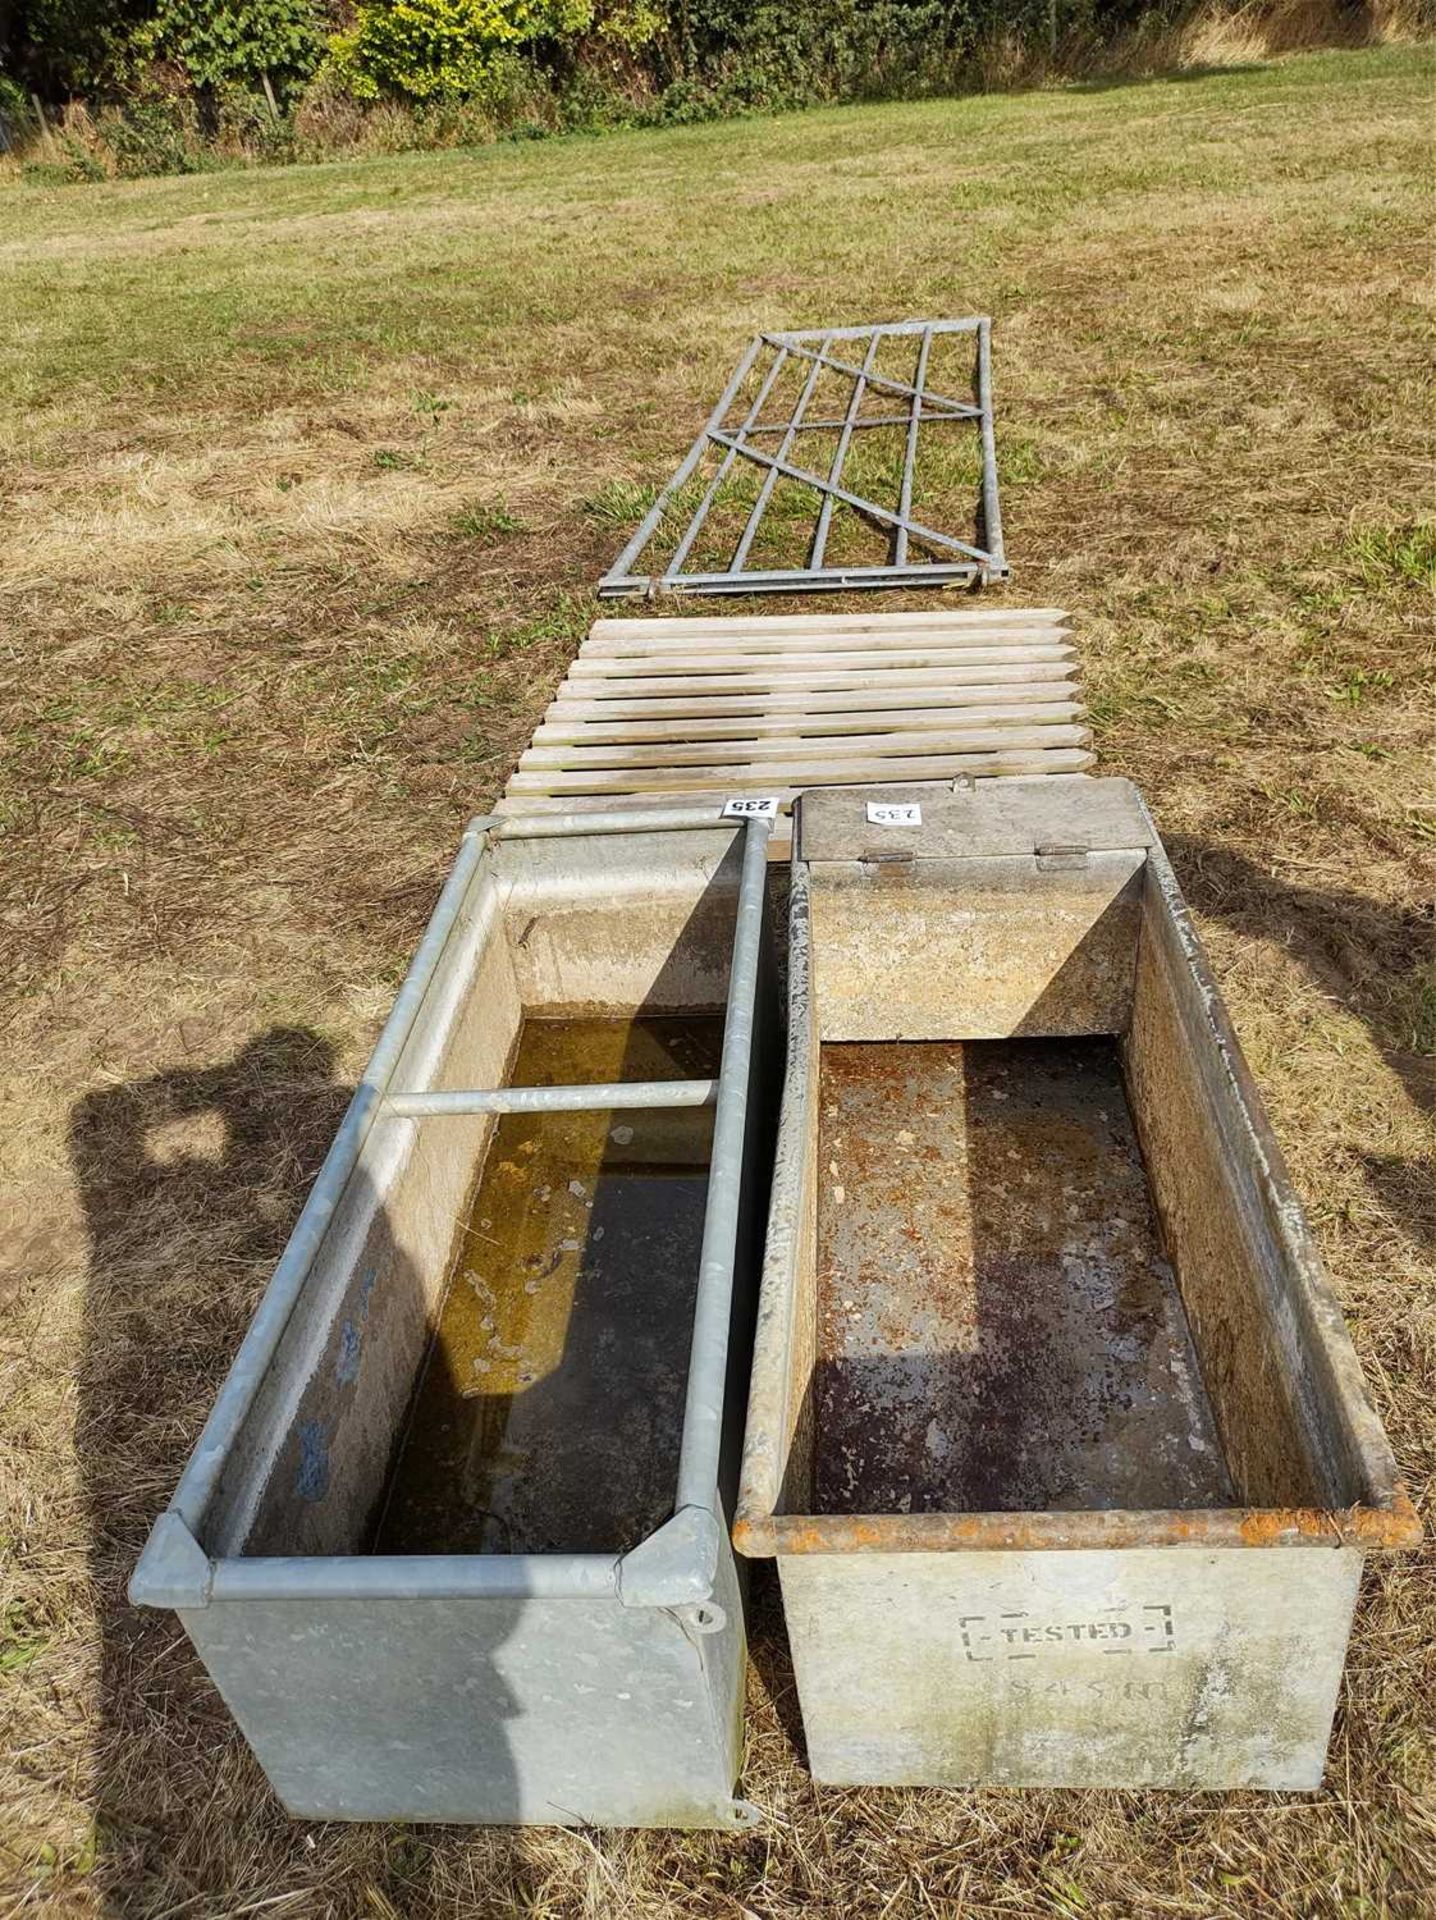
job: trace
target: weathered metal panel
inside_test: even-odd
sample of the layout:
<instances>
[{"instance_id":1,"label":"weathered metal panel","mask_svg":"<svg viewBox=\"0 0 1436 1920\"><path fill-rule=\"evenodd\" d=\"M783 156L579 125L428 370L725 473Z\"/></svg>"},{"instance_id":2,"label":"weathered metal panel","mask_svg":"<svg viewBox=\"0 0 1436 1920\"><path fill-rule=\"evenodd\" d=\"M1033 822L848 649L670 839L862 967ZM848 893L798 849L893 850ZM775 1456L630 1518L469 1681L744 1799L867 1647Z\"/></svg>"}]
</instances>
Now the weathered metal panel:
<instances>
[{"instance_id":1,"label":"weathered metal panel","mask_svg":"<svg viewBox=\"0 0 1436 1920\"><path fill-rule=\"evenodd\" d=\"M1112 851L1148 848L1155 833L1134 785L1122 779L1060 774L1030 779L1015 778L964 788L903 784L806 791L801 802L797 854L805 863L851 861L868 851L923 859L1003 859L1049 849ZM889 805L917 804L922 811L919 825L873 824L867 820L867 806L876 800Z\"/></svg>"},{"instance_id":2,"label":"weathered metal panel","mask_svg":"<svg viewBox=\"0 0 1436 1920\"><path fill-rule=\"evenodd\" d=\"M719 1589L730 1598L731 1623L717 1636L696 1632L669 1609L624 1607L614 1598L474 1598L223 1601L181 1614L182 1623L289 1813L311 1819L674 1826L740 1825L731 1789L741 1758L735 1703L740 1702L744 1636L730 1565Z\"/></svg>"},{"instance_id":3,"label":"weathered metal panel","mask_svg":"<svg viewBox=\"0 0 1436 1920\"><path fill-rule=\"evenodd\" d=\"M966 1038L1093 1033L1121 1029L1130 1007L1141 901L1142 854L1136 852L1095 853L1070 871L1041 872L1019 859L954 862L943 860L831 863L815 868L823 883L812 894L815 992L822 1040L942 1039L959 1030Z\"/></svg>"},{"instance_id":4,"label":"weathered metal panel","mask_svg":"<svg viewBox=\"0 0 1436 1920\"><path fill-rule=\"evenodd\" d=\"M1141 1549L1117 1551L787 1555L779 1563L812 1772L825 1783L1307 1789L1319 1786L1362 1560L1358 1549L1307 1554Z\"/></svg>"},{"instance_id":5,"label":"weathered metal panel","mask_svg":"<svg viewBox=\"0 0 1436 1920\"><path fill-rule=\"evenodd\" d=\"M1126 1026L1133 986L1144 859L1151 832L1129 783L1062 776L1004 781L961 792L917 786L832 791L805 795L800 811L800 856L816 877L811 899L814 991L822 1040L936 1039L1118 1032ZM887 807L916 806L919 826L869 822L867 804L878 793Z\"/></svg>"},{"instance_id":6,"label":"weathered metal panel","mask_svg":"<svg viewBox=\"0 0 1436 1920\"><path fill-rule=\"evenodd\" d=\"M495 874L504 887L508 949L525 1006L548 1014L642 1005L646 1011L720 1009L726 999L734 904L742 853L741 844L724 845L709 831L665 835L660 858L650 837L639 835L501 843L495 850Z\"/></svg>"},{"instance_id":7,"label":"weathered metal panel","mask_svg":"<svg viewBox=\"0 0 1436 1920\"><path fill-rule=\"evenodd\" d=\"M1250 1502L1266 1507L1343 1506L1358 1486L1373 1507L1397 1504L1399 1491L1386 1439L1365 1395L1357 1360L1319 1254L1167 859L1157 847L1147 870L1144 928L1131 1026L1122 1043L1127 1080L1168 1248L1185 1276L1184 1292L1226 1449Z\"/></svg>"},{"instance_id":8,"label":"weathered metal panel","mask_svg":"<svg viewBox=\"0 0 1436 1920\"><path fill-rule=\"evenodd\" d=\"M816 1508L825 1514L1225 1507L1233 1496L1172 1270L1164 1257L1112 1041L1092 1039L979 1045L961 1042L823 1045L821 1056L814 1416L822 1439L814 1467Z\"/></svg>"}]
</instances>

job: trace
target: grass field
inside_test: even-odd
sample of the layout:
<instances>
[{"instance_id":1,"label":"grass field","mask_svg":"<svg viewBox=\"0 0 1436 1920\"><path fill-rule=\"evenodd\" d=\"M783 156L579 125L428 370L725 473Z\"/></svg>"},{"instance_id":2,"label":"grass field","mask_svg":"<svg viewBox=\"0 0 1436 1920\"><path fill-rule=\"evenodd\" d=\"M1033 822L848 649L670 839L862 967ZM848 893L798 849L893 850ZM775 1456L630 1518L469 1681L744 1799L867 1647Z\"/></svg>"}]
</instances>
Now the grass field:
<instances>
[{"instance_id":1,"label":"grass field","mask_svg":"<svg viewBox=\"0 0 1436 1920\"><path fill-rule=\"evenodd\" d=\"M592 612L591 585L618 548L636 490L667 472L756 326L992 312L1012 601L1075 611L1104 767L1137 777L1154 803L1344 1300L1372 1390L1418 1502L1436 1456L1436 829L1429 265L1431 68L1421 49L1385 49L1111 88L823 112L789 119L295 170L0 195L0 639L4 657L3 860L6 961L0 1329L0 1915L688 1915L1424 1916L1436 1908L1436 1604L1430 1556L1370 1567L1325 1789L1314 1797L814 1791L792 1742L792 1688L771 1584L760 1580L746 1791L769 1817L745 1838L316 1828L286 1822L170 1620L128 1612L122 1584L205 1413L421 925L462 820L495 793Z\"/></svg>"}]
</instances>

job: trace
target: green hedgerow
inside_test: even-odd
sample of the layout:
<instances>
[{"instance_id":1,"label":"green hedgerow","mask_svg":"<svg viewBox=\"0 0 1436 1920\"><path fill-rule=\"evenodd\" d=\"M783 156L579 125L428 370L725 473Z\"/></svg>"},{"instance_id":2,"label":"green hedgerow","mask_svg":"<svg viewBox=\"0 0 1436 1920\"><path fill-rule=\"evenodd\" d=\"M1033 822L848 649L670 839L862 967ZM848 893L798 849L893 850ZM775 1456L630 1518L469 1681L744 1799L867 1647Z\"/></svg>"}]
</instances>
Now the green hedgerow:
<instances>
[{"instance_id":1,"label":"green hedgerow","mask_svg":"<svg viewBox=\"0 0 1436 1920\"><path fill-rule=\"evenodd\" d=\"M167 60L182 70L193 86L211 88L235 84L254 84L266 73L287 91L298 86L312 73L324 52L314 0L228 0L228 4L212 4L212 0L161 0L153 18L132 35L132 50L139 58Z\"/></svg>"},{"instance_id":2,"label":"green hedgerow","mask_svg":"<svg viewBox=\"0 0 1436 1920\"><path fill-rule=\"evenodd\" d=\"M593 0L360 0L352 29L330 38L330 63L335 75L355 98L372 100L397 95L416 100L453 99L483 93L492 76L497 55L519 44L581 33L593 23Z\"/></svg>"}]
</instances>

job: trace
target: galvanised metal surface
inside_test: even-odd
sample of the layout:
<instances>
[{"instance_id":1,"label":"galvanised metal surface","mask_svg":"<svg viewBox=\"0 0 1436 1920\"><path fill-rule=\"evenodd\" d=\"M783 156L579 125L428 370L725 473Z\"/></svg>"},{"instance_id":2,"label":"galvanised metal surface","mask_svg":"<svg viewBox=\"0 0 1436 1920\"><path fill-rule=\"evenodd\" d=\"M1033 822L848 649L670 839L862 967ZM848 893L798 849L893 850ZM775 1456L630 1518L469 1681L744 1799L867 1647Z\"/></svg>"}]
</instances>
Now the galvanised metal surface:
<instances>
[{"instance_id":1,"label":"galvanised metal surface","mask_svg":"<svg viewBox=\"0 0 1436 1920\"><path fill-rule=\"evenodd\" d=\"M781 1580L810 1764L824 1783L1305 1790L1319 1786L1362 1560L1359 1548L1297 1554L1136 1547L1123 1551L812 1554L783 1558Z\"/></svg>"},{"instance_id":2,"label":"galvanised metal surface","mask_svg":"<svg viewBox=\"0 0 1436 1920\"><path fill-rule=\"evenodd\" d=\"M474 822L352 1105L168 1510L158 1521L130 1585L135 1603L174 1608L287 1808L306 1817L624 1825L741 1826L750 1815L732 1795L741 1752L742 1596L723 1517L734 1485L764 1159L767 818L727 824L706 807L647 813ZM713 1142L690 1326L672 1361L687 1381L668 1517L642 1540L596 1551L374 1553L366 1550L473 1184L502 1112L590 1112L599 1098L620 1114L632 1084L638 1119L668 1097L677 1108L711 1105ZM718 1078L516 1090L504 1085L524 1020L575 1013L628 1016L642 1009L723 1015Z\"/></svg>"},{"instance_id":3,"label":"galvanised metal surface","mask_svg":"<svg viewBox=\"0 0 1436 1920\"><path fill-rule=\"evenodd\" d=\"M742 1553L777 1556L811 1763L821 1781L1302 1788L1319 1784L1364 1550L1412 1545L1420 1535L1305 1223L1151 820L1127 782L1049 780L958 792L876 788L802 798L791 887L788 1055L735 1538ZM1050 950L1032 932L1044 898L1077 917ZM1020 978L993 982L1006 917ZM940 926L945 893L946 943L936 964L920 929ZM886 828L882 808L907 804L921 819Z\"/></svg>"},{"instance_id":4,"label":"galvanised metal surface","mask_svg":"<svg viewBox=\"0 0 1436 1920\"><path fill-rule=\"evenodd\" d=\"M385 1111L396 1116L419 1117L447 1114L545 1112L551 1113L609 1109L614 1105L614 1085L546 1086L419 1093L390 1094ZM719 1084L714 1080L623 1082L621 1099L625 1110L674 1108L713 1105Z\"/></svg>"},{"instance_id":5,"label":"galvanised metal surface","mask_svg":"<svg viewBox=\"0 0 1436 1920\"><path fill-rule=\"evenodd\" d=\"M990 321L985 317L761 334L750 343L699 437L598 588L603 597L688 593L712 595L986 583L1006 578L992 413ZM963 541L914 517L914 490L924 429L966 422L976 429L981 479L978 506L981 543ZM886 504L842 484L856 434L902 432L895 501ZM751 565L753 550L777 520L793 517L790 501L774 510L775 492L783 482L811 500L813 516L804 564ZM954 334L974 336L973 399L950 398L928 384L934 343ZM882 563L835 562L829 554L837 508L880 532L889 545ZM742 525L715 535L719 515L744 463L763 476ZM877 370L876 361L897 342L911 345L912 369L903 379ZM690 564L700 538L728 553L722 568ZM772 417L784 380L795 372L802 377L786 413ZM811 411L822 382L838 389L834 412ZM822 435L817 454L802 452L802 435Z\"/></svg>"}]
</instances>

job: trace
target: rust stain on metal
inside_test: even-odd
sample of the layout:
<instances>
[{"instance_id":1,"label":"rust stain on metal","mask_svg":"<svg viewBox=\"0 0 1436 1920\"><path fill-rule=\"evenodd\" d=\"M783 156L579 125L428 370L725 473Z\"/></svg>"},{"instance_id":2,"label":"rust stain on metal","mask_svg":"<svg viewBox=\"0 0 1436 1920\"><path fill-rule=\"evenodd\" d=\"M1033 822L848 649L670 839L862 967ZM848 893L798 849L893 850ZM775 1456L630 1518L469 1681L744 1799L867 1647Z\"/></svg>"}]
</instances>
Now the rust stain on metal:
<instances>
[{"instance_id":1,"label":"rust stain on metal","mask_svg":"<svg viewBox=\"0 0 1436 1920\"><path fill-rule=\"evenodd\" d=\"M1222 1508L1234 1497L1173 1274L1163 1257L1113 1041L1089 1040L828 1044L823 1048L820 1104L815 1509L824 1514Z\"/></svg>"},{"instance_id":2,"label":"rust stain on metal","mask_svg":"<svg viewBox=\"0 0 1436 1920\"><path fill-rule=\"evenodd\" d=\"M1395 1550L1419 1545L1423 1526L1408 1497L1399 1494L1389 1508L1356 1507L1342 1510L1229 1508L1197 1511L1108 1511L1031 1513L901 1514L799 1516L739 1513L734 1529L735 1543L748 1555L872 1552L1021 1551L1098 1550L1140 1547L1269 1548L1354 1546L1370 1550Z\"/></svg>"}]
</instances>

